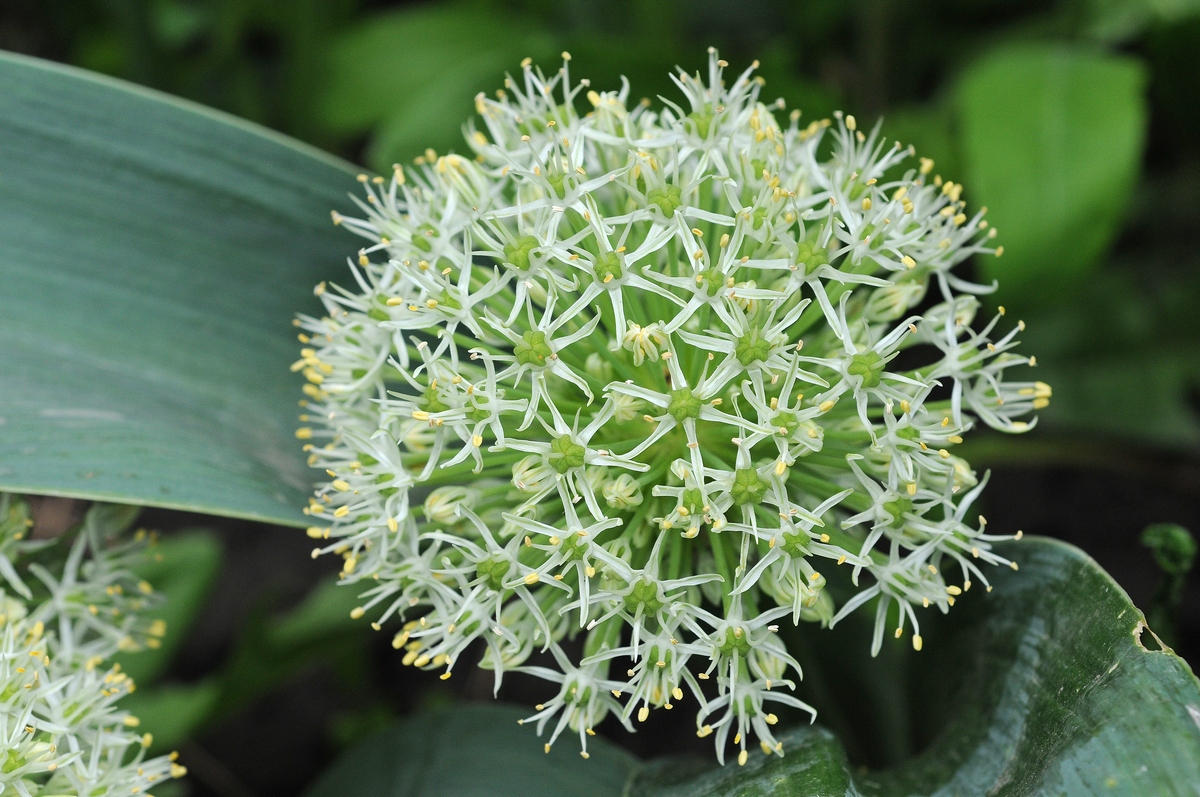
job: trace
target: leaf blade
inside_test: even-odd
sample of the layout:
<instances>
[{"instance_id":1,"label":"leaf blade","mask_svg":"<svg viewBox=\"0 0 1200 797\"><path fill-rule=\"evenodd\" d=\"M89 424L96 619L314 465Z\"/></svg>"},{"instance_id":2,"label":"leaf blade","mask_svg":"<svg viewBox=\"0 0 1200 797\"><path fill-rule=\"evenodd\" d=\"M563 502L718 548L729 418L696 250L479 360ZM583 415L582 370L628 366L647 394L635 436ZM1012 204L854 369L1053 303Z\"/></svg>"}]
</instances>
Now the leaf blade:
<instances>
[{"instance_id":1,"label":"leaf blade","mask_svg":"<svg viewBox=\"0 0 1200 797\"><path fill-rule=\"evenodd\" d=\"M633 757L599 738L589 741L591 758L585 761L561 744L545 754L532 728L519 728L516 721L528 713L508 705L470 705L424 713L402 721L363 742L340 759L306 793L306 797L329 797L350 793L397 797L523 797L534 794L562 797L619 797L634 764Z\"/></svg>"},{"instance_id":2,"label":"leaf blade","mask_svg":"<svg viewBox=\"0 0 1200 797\"><path fill-rule=\"evenodd\" d=\"M348 165L294 141L213 111L110 79L24 57L0 53L0 215L0 333L9 344L0 368L0 489L151 505L298 525L309 480L290 417L300 382L286 371L296 346L288 325L295 310L317 310L309 289L325 274L334 272L353 243L329 224L329 209L345 206L354 184Z\"/></svg>"},{"instance_id":3,"label":"leaf blade","mask_svg":"<svg viewBox=\"0 0 1200 797\"><path fill-rule=\"evenodd\" d=\"M966 71L957 89L957 101L962 133L961 144L971 198L986 206L1006 253L1002 259L987 258L980 264L986 277L1000 279L1002 294L1032 304L1046 298L1046 290L1076 284L1090 271L1114 237L1138 173L1147 115L1143 93L1146 77L1139 61L1056 45L1021 45L1003 47Z\"/></svg>"}]
</instances>

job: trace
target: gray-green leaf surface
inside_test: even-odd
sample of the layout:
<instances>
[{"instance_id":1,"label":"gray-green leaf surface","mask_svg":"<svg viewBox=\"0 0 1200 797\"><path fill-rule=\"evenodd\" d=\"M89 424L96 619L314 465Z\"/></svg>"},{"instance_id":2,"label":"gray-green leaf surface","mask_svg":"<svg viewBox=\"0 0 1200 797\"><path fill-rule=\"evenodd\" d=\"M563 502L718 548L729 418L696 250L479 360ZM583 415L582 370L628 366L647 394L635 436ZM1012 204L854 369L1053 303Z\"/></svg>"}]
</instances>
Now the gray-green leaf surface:
<instances>
[{"instance_id":1,"label":"gray-green leaf surface","mask_svg":"<svg viewBox=\"0 0 1200 797\"><path fill-rule=\"evenodd\" d=\"M211 110L96 75L19 56L0 54L0 393L0 489L143 504L297 524L310 478L294 432L300 381L287 370L297 351L293 314L318 309L310 289L324 277L345 273L345 256L355 251L355 239L330 224L330 209L346 210L355 181L348 165L296 142Z\"/></svg>"}]
</instances>

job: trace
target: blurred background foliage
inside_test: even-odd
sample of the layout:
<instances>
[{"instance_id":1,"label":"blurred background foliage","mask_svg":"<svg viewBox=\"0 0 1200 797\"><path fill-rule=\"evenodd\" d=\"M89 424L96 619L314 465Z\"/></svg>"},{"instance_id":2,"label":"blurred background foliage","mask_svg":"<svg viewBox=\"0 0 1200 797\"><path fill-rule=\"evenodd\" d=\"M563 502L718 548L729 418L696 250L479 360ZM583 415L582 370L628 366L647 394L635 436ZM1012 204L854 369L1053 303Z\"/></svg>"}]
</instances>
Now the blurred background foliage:
<instances>
[{"instance_id":1,"label":"blurred background foliage","mask_svg":"<svg viewBox=\"0 0 1200 797\"><path fill-rule=\"evenodd\" d=\"M476 93L494 90L525 56L553 71L569 50L572 74L606 90L628 76L637 98L673 94L672 68L700 69L711 44L737 69L759 59L767 100L780 97L810 120L843 108L864 120L883 118L886 133L934 159L943 178L963 183L971 206L987 205L1004 257L967 265L977 279L1002 281L991 301L1027 323L1022 350L1038 355L1038 377L1052 384L1055 396L1034 433L1019 440L981 433L967 443L973 465L998 467L985 507L994 526L1059 534L1094 554L1152 615L1168 618L1181 653L1196 662L1200 604L1185 572L1157 571L1136 535L1150 521L1200 522L1200 96L1200 0L456 0L413 3L378 0L5 0L0 5L0 47L82 66L204 103L282 131L380 172L425 153L457 148ZM331 568L308 560L306 541L294 531L154 510L143 521L169 532L151 578L167 592L170 632L162 650L126 662L141 684L135 709L165 749L182 743L195 794L293 794L337 749L379 726L396 713L492 692L486 676L450 686L399 666L388 645L347 618L354 594L313 583ZM640 754L660 753L653 728L633 740Z\"/></svg>"}]
</instances>

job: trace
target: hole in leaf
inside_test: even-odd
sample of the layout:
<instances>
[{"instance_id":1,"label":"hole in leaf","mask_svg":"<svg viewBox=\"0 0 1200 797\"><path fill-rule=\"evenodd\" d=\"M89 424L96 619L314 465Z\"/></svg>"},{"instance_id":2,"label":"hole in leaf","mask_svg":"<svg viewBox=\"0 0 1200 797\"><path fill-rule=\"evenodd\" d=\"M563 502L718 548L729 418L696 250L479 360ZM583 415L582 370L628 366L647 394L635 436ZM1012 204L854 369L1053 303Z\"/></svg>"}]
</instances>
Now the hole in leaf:
<instances>
[{"instance_id":1,"label":"hole in leaf","mask_svg":"<svg viewBox=\"0 0 1200 797\"><path fill-rule=\"evenodd\" d=\"M1147 652L1172 652L1144 621L1140 621L1133 631L1134 638L1137 645L1143 650ZM1149 632L1149 639L1143 637L1144 632Z\"/></svg>"}]
</instances>

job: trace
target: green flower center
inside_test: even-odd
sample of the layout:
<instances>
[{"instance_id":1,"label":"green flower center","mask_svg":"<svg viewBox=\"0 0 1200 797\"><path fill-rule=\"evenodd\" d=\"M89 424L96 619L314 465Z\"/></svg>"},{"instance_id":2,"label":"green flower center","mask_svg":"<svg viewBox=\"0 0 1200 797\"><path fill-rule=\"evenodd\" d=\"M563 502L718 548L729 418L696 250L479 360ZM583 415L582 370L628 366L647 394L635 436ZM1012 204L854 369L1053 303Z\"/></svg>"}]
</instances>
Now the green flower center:
<instances>
[{"instance_id":1,"label":"green flower center","mask_svg":"<svg viewBox=\"0 0 1200 797\"><path fill-rule=\"evenodd\" d=\"M749 654L752 648L748 638L748 634L741 628L727 628L725 636L720 648L724 654L729 655L736 651L744 657Z\"/></svg>"},{"instance_id":2,"label":"green flower center","mask_svg":"<svg viewBox=\"0 0 1200 797\"><path fill-rule=\"evenodd\" d=\"M700 273L697 278L697 281L704 286L704 289L709 297L714 297L726 285L726 277L724 273L716 268L710 268Z\"/></svg>"},{"instance_id":3,"label":"green flower center","mask_svg":"<svg viewBox=\"0 0 1200 797\"><path fill-rule=\"evenodd\" d=\"M736 470L731 492L735 505L743 506L760 502L767 492L768 484L760 478L755 469L751 468L741 468Z\"/></svg>"},{"instance_id":4,"label":"green flower center","mask_svg":"<svg viewBox=\"0 0 1200 797\"><path fill-rule=\"evenodd\" d=\"M846 373L862 377L862 387L867 388L877 387L880 383L886 363L876 351L869 351L865 353L853 355Z\"/></svg>"},{"instance_id":5,"label":"green flower center","mask_svg":"<svg viewBox=\"0 0 1200 797\"><path fill-rule=\"evenodd\" d=\"M544 366L549 358L553 355L553 351L547 343L545 333L537 329L524 332L521 339L514 346L514 354L518 363L523 365Z\"/></svg>"},{"instance_id":6,"label":"green flower center","mask_svg":"<svg viewBox=\"0 0 1200 797\"><path fill-rule=\"evenodd\" d=\"M628 611L632 613L641 607L644 615L650 615L657 614L665 605L665 598L658 583L647 578L643 578L633 582L630 592L624 598L624 602Z\"/></svg>"},{"instance_id":7,"label":"green flower center","mask_svg":"<svg viewBox=\"0 0 1200 797\"><path fill-rule=\"evenodd\" d=\"M892 515L892 519L889 525L892 528L901 528L905 522L903 515L912 511L913 505L912 500L906 497L900 496L891 501L884 502L882 506L888 513Z\"/></svg>"},{"instance_id":8,"label":"green flower center","mask_svg":"<svg viewBox=\"0 0 1200 797\"><path fill-rule=\"evenodd\" d=\"M571 469L583 467L585 461L586 450L584 446L574 442L569 435L563 435L554 439L550 444L551 451L547 458L549 465L562 475Z\"/></svg>"},{"instance_id":9,"label":"green flower center","mask_svg":"<svg viewBox=\"0 0 1200 797\"><path fill-rule=\"evenodd\" d=\"M753 326L741 337L736 341L734 354L742 365L747 367L756 362L766 361L770 355L771 346L759 326Z\"/></svg>"},{"instance_id":10,"label":"green flower center","mask_svg":"<svg viewBox=\"0 0 1200 797\"><path fill-rule=\"evenodd\" d=\"M706 504L703 494L699 488L690 488L685 490L681 498L680 507L687 510L688 514L692 516L702 515L704 511Z\"/></svg>"},{"instance_id":11,"label":"green flower center","mask_svg":"<svg viewBox=\"0 0 1200 797\"><path fill-rule=\"evenodd\" d=\"M651 188L648 193L647 198L649 204L658 206L665 216L672 217L682 204L681 188L676 185L667 185L662 188Z\"/></svg>"},{"instance_id":12,"label":"green flower center","mask_svg":"<svg viewBox=\"0 0 1200 797\"><path fill-rule=\"evenodd\" d=\"M702 404L700 399L696 397L691 389L685 387L670 391L670 401L668 405L668 412L676 421L681 423L687 419L699 419Z\"/></svg>"},{"instance_id":13,"label":"green flower center","mask_svg":"<svg viewBox=\"0 0 1200 797\"><path fill-rule=\"evenodd\" d=\"M476 565L476 571L477 575L489 589L500 593L504 588L504 582L507 578L512 566L509 559L497 554L483 560Z\"/></svg>"},{"instance_id":14,"label":"green flower center","mask_svg":"<svg viewBox=\"0 0 1200 797\"><path fill-rule=\"evenodd\" d=\"M504 262L520 270L527 271L530 267L530 252L539 246L538 240L533 236L526 236L519 238L515 243L503 245Z\"/></svg>"},{"instance_id":15,"label":"green flower center","mask_svg":"<svg viewBox=\"0 0 1200 797\"><path fill-rule=\"evenodd\" d=\"M823 248L814 246L806 241L798 243L796 259L797 265L802 267L806 276L810 275L820 266L830 264L827 250Z\"/></svg>"},{"instance_id":16,"label":"green flower center","mask_svg":"<svg viewBox=\"0 0 1200 797\"><path fill-rule=\"evenodd\" d=\"M603 284L607 284L616 280L620 280L623 276L623 269L618 255L614 252L603 252L597 258L594 268L594 272L597 280Z\"/></svg>"}]
</instances>

